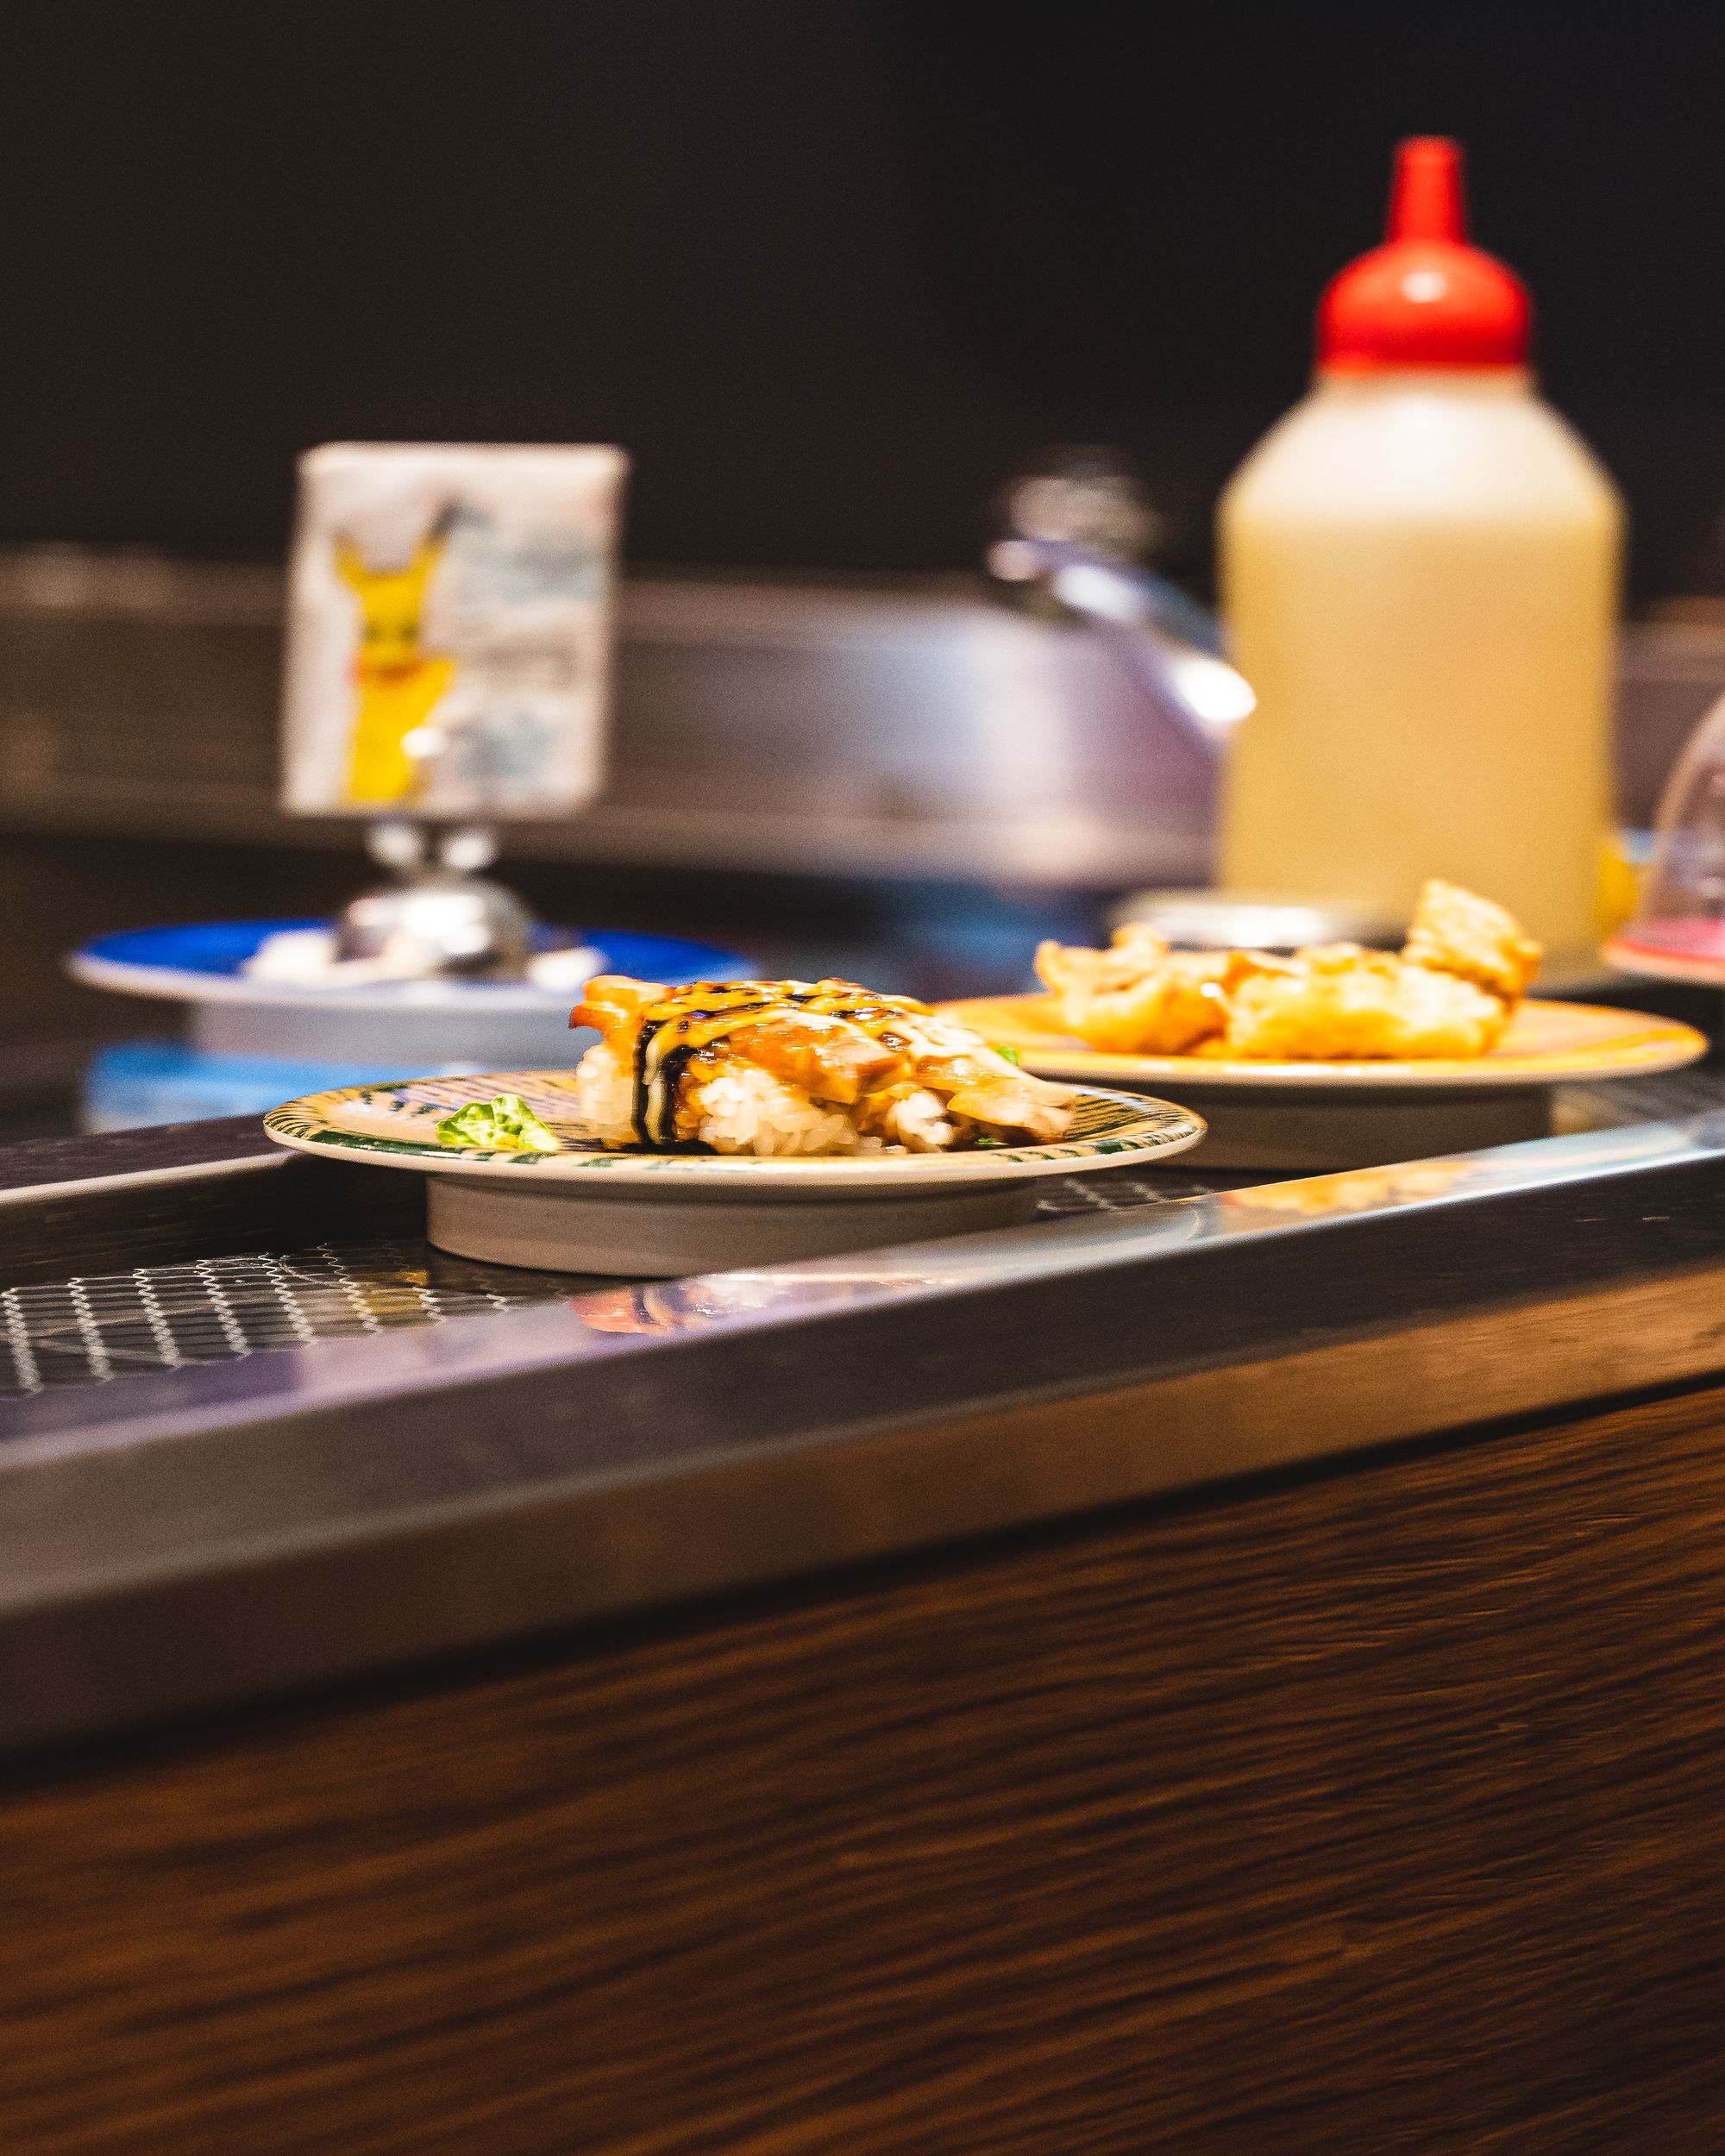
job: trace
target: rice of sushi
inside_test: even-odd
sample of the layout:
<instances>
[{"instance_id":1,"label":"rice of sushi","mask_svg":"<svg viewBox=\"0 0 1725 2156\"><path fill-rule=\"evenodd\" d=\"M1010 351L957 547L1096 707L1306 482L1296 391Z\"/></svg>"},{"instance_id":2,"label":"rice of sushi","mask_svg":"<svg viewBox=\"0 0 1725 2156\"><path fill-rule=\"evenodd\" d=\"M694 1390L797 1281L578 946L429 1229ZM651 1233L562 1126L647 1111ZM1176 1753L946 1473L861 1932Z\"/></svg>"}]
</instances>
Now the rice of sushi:
<instances>
[{"instance_id":1,"label":"rice of sushi","mask_svg":"<svg viewBox=\"0 0 1725 2156\"><path fill-rule=\"evenodd\" d=\"M699 1112L696 1137L716 1153L765 1156L803 1155L856 1155L906 1150L937 1150L950 1145L955 1130L938 1094L923 1089L895 1105L893 1121L900 1144L890 1145L879 1136L860 1134L844 1112L825 1106L759 1068L732 1062L685 1097L685 1105ZM587 1049L574 1073L580 1116L605 1144L633 1144L634 1075L632 1067L602 1043Z\"/></svg>"}]
</instances>

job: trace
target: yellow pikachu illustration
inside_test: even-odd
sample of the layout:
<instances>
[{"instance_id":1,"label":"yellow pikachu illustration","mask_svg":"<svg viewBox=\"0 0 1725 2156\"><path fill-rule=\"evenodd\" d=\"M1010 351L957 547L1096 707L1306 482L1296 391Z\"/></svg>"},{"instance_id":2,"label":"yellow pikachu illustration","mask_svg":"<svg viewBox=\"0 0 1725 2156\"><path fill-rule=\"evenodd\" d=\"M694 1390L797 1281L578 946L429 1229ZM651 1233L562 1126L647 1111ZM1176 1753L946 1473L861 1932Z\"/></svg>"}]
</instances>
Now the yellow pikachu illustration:
<instances>
[{"instance_id":1,"label":"yellow pikachu illustration","mask_svg":"<svg viewBox=\"0 0 1725 2156\"><path fill-rule=\"evenodd\" d=\"M347 795L355 804L401 804L413 794L420 765L408 743L446 693L455 673L455 661L422 649L421 623L427 583L444 553L451 517L446 509L431 525L406 565L373 568L349 536L337 532L333 540L336 571L355 596L361 612L361 640L354 667L355 706L349 749Z\"/></svg>"}]
</instances>

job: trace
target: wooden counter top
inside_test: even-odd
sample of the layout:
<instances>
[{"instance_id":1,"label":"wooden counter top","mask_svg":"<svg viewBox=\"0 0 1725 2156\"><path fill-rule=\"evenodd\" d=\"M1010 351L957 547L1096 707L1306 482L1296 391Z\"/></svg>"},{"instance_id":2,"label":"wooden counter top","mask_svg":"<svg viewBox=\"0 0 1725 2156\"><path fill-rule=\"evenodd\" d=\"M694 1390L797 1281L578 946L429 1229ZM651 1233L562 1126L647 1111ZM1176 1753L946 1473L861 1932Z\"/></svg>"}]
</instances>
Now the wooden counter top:
<instances>
[{"instance_id":1,"label":"wooden counter top","mask_svg":"<svg viewBox=\"0 0 1725 2156\"><path fill-rule=\"evenodd\" d=\"M1724 1916L1725 1125L1709 1117L753 1275L564 1295L498 1316L42 1395L0 1410L0 2146L35 2155L652 2156L1037 2156L1070 2150L1171 2156L1462 2156L1716 2147L1725 2138ZM98 1190L14 1175L0 1230L60 1206L94 1249L234 1248L364 1213L366 1184L312 1162L244 1167L245 1143L217 1132L177 1213L129 1139Z\"/></svg>"}]
</instances>

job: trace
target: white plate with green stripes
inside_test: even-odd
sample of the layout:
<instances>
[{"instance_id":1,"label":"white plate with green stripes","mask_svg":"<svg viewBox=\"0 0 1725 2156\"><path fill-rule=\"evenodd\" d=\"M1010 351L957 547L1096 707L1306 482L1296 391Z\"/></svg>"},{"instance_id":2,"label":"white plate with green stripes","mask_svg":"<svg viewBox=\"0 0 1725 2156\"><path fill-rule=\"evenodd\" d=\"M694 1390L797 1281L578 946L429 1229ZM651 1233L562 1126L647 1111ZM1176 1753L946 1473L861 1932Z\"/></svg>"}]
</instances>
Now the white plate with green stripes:
<instances>
[{"instance_id":1,"label":"white plate with green stripes","mask_svg":"<svg viewBox=\"0 0 1725 2156\"><path fill-rule=\"evenodd\" d=\"M1157 1099L1081 1087L1071 1132L1059 1142L920 1154L891 1150L860 1156L743 1156L612 1146L597 1138L577 1112L573 1069L448 1076L331 1089L284 1104L263 1119L275 1143L325 1158L411 1170L428 1175L428 1236L438 1245L486 1262L613 1274L662 1275L825 1254L1026 1220L1034 1208L1036 1178L1157 1165L1198 1143L1206 1128L1199 1117ZM492 1144L439 1138L438 1128L463 1110L483 1110L501 1095L520 1100L535 1147L519 1144L517 1119L505 1112Z\"/></svg>"}]
</instances>

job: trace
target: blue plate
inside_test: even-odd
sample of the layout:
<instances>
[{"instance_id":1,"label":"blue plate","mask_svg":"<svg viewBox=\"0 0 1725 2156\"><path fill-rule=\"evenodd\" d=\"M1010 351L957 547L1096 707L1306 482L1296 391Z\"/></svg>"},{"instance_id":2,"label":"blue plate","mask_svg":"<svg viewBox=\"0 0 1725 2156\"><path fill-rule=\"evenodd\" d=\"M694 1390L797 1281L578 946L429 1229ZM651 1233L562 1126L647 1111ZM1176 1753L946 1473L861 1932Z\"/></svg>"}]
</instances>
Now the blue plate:
<instances>
[{"instance_id":1,"label":"blue plate","mask_svg":"<svg viewBox=\"0 0 1725 2156\"><path fill-rule=\"evenodd\" d=\"M286 1099L345 1086L403 1079L432 1070L475 1069L473 1012L513 1025L511 1056L518 1061L529 1051L519 1028L542 1009L547 1037L535 1050L546 1061L568 1042L573 1054L593 1036L570 1036L560 1030L573 993L532 989L527 983L455 983L430 1025L449 1037L427 1040L423 1009L411 1044L398 1037L403 1012L333 1011L340 1030L319 1029L327 1053L307 1058L291 1050L304 1036L304 1011L317 1003L317 992L281 991L273 1010L267 989L248 997L241 968L267 937L281 931L328 928L324 919L302 918L200 923L125 931L95 939L75 955L104 972L82 976L109 990L166 997L199 1006L200 1025L213 1007L263 1006L261 1022L248 1022L250 1032L279 1037L256 1053L154 1038L113 1044L96 1052L83 1091L85 1127L99 1131L265 1112ZM624 931L582 932L543 928L535 933L541 950L584 943L603 953L605 969L674 984L700 979L747 977L753 969L746 959L699 942Z\"/></svg>"},{"instance_id":2,"label":"blue plate","mask_svg":"<svg viewBox=\"0 0 1725 2156\"><path fill-rule=\"evenodd\" d=\"M329 928L334 924L316 917L278 919L195 923L128 931L99 937L81 947L77 956L115 965L235 978L267 937L281 931ZM552 950L585 943L604 953L606 970L674 984L711 977L747 976L749 961L703 943L621 931L567 931L540 926L535 932L536 950Z\"/></svg>"}]
</instances>

